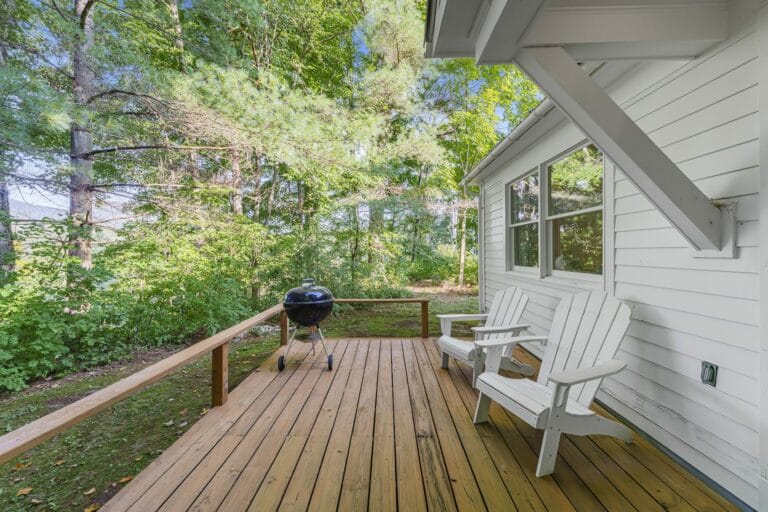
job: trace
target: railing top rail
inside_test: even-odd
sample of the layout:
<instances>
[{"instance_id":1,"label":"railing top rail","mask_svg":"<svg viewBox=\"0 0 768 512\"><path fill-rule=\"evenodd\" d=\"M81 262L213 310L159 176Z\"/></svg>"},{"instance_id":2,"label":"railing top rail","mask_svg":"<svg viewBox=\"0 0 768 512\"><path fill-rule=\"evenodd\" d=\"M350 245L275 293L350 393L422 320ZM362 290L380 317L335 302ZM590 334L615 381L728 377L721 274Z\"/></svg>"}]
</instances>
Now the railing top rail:
<instances>
[{"instance_id":1,"label":"railing top rail","mask_svg":"<svg viewBox=\"0 0 768 512\"><path fill-rule=\"evenodd\" d=\"M282 304L278 304L262 312L229 328L199 342L94 393L0 437L0 464L5 462L78 423L94 415L115 403L132 395L163 378L177 369L194 361L228 342L235 337L278 314L283 310Z\"/></svg>"},{"instance_id":2,"label":"railing top rail","mask_svg":"<svg viewBox=\"0 0 768 512\"><path fill-rule=\"evenodd\" d=\"M416 297L414 298L344 298L336 298L335 303L420 303L429 302L431 299L424 297Z\"/></svg>"}]
</instances>

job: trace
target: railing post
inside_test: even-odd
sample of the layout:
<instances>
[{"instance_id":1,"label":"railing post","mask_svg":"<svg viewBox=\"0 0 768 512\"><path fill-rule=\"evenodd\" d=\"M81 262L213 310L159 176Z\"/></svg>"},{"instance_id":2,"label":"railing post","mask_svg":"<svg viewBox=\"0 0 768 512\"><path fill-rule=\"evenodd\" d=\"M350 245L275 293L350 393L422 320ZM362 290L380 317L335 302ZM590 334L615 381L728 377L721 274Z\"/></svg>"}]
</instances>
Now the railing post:
<instances>
[{"instance_id":1,"label":"railing post","mask_svg":"<svg viewBox=\"0 0 768 512\"><path fill-rule=\"evenodd\" d=\"M288 342L289 330L288 318L286 313L283 309L280 314L280 319L279 323L280 327L280 344L285 346Z\"/></svg>"},{"instance_id":2,"label":"railing post","mask_svg":"<svg viewBox=\"0 0 768 512\"><path fill-rule=\"evenodd\" d=\"M224 405L228 398L228 355L229 341L213 349L212 354L212 403L214 407Z\"/></svg>"},{"instance_id":3,"label":"railing post","mask_svg":"<svg viewBox=\"0 0 768 512\"><path fill-rule=\"evenodd\" d=\"M425 339L429 337L429 300L423 300L421 303L421 337Z\"/></svg>"}]
</instances>

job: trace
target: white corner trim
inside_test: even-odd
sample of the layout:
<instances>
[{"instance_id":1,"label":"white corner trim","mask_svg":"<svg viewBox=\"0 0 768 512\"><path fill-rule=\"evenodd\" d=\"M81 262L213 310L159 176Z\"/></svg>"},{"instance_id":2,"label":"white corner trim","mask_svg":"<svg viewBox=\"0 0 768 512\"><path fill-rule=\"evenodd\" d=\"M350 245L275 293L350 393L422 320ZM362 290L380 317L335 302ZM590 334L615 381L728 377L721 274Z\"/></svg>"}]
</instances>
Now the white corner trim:
<instances>
[{"instance_id":1,"label":"white corner trim","mask_svg":"<svg viewBox=\"0 0 768 512\"><path fill-rule=\"evenodd\" d=\"M768 259L768 2L763 2L762 7L756 11L756 27L759 65L758 70L759 134L759 160L760 164L759 175L760 180L759 187L759 228L760 264L759 268L760 294L759 312L761 317L759 352L760 361L759 384L759 495L758 509L768 510L768 320Z\"/></svg>"}]
</instances>

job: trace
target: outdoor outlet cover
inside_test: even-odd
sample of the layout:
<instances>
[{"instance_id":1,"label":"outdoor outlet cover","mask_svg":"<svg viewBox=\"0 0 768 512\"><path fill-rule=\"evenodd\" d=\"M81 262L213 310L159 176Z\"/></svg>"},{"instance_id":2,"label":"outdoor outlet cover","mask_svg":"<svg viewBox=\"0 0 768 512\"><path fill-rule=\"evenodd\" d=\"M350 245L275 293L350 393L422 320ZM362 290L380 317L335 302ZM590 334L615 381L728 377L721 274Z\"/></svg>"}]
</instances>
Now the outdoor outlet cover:
<instances>
[{"instance_id":1,"label":"outdoor outlet cover","mask_svg":"<svg viewBox=\"0 0 768 512\"><path fill-rule=\"evenodd\" d=\"M718 366L712 363L703 360L702 365L701 376L701 380L704 384L712 386L716 386L717 376L718 370Z\"/></svg>"}]
</instances>

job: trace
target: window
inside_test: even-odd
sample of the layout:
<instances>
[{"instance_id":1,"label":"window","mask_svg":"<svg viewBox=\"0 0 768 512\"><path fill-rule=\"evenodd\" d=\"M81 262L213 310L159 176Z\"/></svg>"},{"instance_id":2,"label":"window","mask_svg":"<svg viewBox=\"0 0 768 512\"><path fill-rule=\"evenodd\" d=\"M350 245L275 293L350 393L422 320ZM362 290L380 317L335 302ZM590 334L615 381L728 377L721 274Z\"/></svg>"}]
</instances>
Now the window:
<instances>
[{"instance_id":1,"label":"window","mask_svg":"<svg viewBox=\"0 0 768 512\"><path fill-rule=\"evenodd\" d=\"M558 160L526 175L508 186L508 201L510 216L508 227L509 268L522 267L538 267L540 259L545 262L541 275L547 275L559 271L602 274L603 254L603 154L592 144L580 148ZM540 232L543 237L542 256L539 245Z\"/></svg>"},{"instance_id":2,"label":"window","mask_svg":"<svg viewBox=\"0 0 768 512\"><path fill-rule=\"evenodd\" d=\"M534 172L510 184L508 191L510 210L509 228L513 258L511 266L538 267L539 219L539 196L540 192L538 171Z\"/></svg>"},{"instance_id":3,"label":"window","mask_svg":"<svg viewBox=\"0 0 768 512\"><path fill-rule=\"evenodd\" d=\"M601 274L603 258L602 243L602 214L603 162L602 153L593 145L589 145L576 151L559 161L548 166L547 171L548 181L548 201L549 209L547 218L550 225L548 230L551 237L551 269L558 270Z\"/></svg>"}]
</instances>

